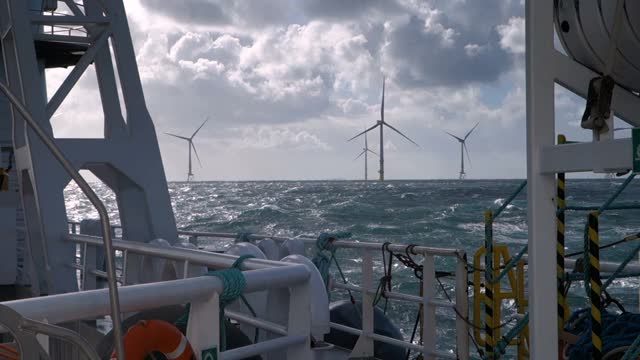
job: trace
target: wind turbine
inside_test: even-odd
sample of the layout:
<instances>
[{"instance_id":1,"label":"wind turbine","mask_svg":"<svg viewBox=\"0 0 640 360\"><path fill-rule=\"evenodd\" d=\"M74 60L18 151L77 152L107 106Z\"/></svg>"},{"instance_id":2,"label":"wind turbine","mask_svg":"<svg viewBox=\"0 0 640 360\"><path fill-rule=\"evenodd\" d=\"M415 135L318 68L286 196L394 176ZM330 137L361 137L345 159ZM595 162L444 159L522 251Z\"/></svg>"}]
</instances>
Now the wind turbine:
<instances>
[{"instance_id":1,"label":"wind turbine","mask_svg":"<svg viewBox=\"0 0 640 360\"><path fill-rule=\"evenodd\" d=\"M472 132L476 129L479 124L479 122L462 138L458 137L450 133L445 131L445 133L446 133L460 142L461 146L461 168L459 176L460 181L461 180L466 178L466 174L464 168L464 153L466 152L469 162L471 161L470 158L467 146L466 145L466 141Z\"/></svg>"},{"instance_id":2,"label":"wind turbine","mask_svg":"<svg viewBox=\"0 0 640 360\"><path fill-rule=\"evenodd\" d=\"M184 140L188 142L189 151L188 164L188 170L187 181L189 182L193 179L194 175L192 172L192 159L191 155L193 150L200 165L201 168L202 165L198 155L197 151L193 142L193 140L196 135L209 119L208 116L205 120L196 130L190 137L186 137L169 133L165 133L165 134Z\"/></svg>"},{"instance_id":3,"label":"wind turbine","mask_svg":"<svg viewBox=\"0 0 640 360\"><path fill-rule=\"evenodd\" d=\"M379 180L384 182L384 142L383 144L384 137L383 133L384 129L384 126L386 126L417 146L419 145L401 132L386 122L384 116L384 110L385 88L386 78L383 77L383 82L382 95L380 116L380 120L377 121L375 125L371 127L351 138L347 141L350 141L378 127L380 128L380 133L379 164Z\"/></svg>"},{"instance_id":4,"label":"wind turbine","mask_svg":"<svg viewBox=\"0 0 640 360\"><path fill-rule=\"evenodd\" d=\"M364 181L368 181L368 154L369 152L375 155L379 155L378 154L368 148L368 142L366 132L365 134L365 144L363 150L354 160L354 161L358 159L364 155L365 157Z\"/></svg>"}]
</instances>

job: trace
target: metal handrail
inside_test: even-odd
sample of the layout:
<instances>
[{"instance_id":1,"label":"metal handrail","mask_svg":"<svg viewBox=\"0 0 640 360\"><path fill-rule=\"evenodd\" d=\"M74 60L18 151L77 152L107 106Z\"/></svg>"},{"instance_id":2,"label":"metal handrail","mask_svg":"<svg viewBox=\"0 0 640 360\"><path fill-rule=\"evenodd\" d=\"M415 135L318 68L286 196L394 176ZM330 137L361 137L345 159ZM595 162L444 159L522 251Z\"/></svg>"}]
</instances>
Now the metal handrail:
<instances>
[{"instance_id":1,"label":"metal handrail","mask_svg":"<svg viewBox=\"0 0 640 360\"><path fill-rule=\"evenodd\" d=\"M67 173L74 180L96 209L98 213L102 227L103 243L106 255L106 263L108 278L109 295L116 353L118 360L124 360L124 348L122 336L122 326L115 267L115 256L112 245L111 230L111 226L108 213L106 207L83 177L79 173L53 140L42 128L22 103L4 83L0 81L0 89L31 128L45 145Z\"/></svg>"}]
</instances>

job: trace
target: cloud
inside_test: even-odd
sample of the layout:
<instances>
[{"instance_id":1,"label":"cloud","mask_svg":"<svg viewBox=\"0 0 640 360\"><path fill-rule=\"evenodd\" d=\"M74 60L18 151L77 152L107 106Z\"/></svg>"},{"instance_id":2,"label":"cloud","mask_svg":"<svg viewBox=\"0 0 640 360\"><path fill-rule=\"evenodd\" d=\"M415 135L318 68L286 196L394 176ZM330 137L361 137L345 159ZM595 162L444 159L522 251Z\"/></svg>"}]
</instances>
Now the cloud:
<instances>
[{"instance_id":1,"label":"cloud","mask_svg":"<svg viewBox=\"0 0 640 360\"><path fill-rule=\"evenodd\" d=\"M159 13L173 18L177 20L186 21L202 24L227 24L230 20L229 16L225 12L220 4L214 1L206 0L190 0L185 2L181 1L151 0L140 0L140 2L147 10Z\"/></svg>"},{"instance_id":2,"label":"cloud","mask_svg":"<svg viewBox=\"0 0 640 360\"><path fill-rule=\"evenodd\" d=\"M524 54L525 50L525 20L521 17L511 17L507 24L497 26L497 30L501 37L500 44L503 49L515 54Z\"/></svg>"},{"instance_id":3,"label":"cloud","mask_svg":"<svg viewBox=\"0 0 640 360\"><path fill-rule=\"evenodd\" d=\"M279 148L283 149L308 151L309 150L320 150L327 151L332 148L325 142L319 139L316 135L304 130L297 130L286 127L269 127L261 126L259 127L252 127L239 129L235 130L240 133L239 140L234 143L240 148L265 149Z\"/></svg>"}]
</instances>

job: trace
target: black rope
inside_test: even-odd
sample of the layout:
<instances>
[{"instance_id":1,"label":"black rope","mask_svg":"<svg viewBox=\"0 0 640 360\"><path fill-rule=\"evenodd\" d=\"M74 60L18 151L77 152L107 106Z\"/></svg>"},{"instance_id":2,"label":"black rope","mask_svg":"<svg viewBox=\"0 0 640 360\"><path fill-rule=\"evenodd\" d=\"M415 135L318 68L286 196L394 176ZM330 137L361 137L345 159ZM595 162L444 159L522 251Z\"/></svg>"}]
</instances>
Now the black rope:
<instances>
[{"instance_id":1,"label":"black rope","mask_svg":"<svg viewBox=\"0 0 640 360\"><path fill-rule=\"evenodd\" d=\"M640 233L635 234L627 236L625 238L603 245L598 248L601 250L606 249L620 244L626 242L640 238ZM579 251L577 252L576 252L565 255L565 257L570 257L584 254L584 251Z\"/></svg>"}]
</instances>

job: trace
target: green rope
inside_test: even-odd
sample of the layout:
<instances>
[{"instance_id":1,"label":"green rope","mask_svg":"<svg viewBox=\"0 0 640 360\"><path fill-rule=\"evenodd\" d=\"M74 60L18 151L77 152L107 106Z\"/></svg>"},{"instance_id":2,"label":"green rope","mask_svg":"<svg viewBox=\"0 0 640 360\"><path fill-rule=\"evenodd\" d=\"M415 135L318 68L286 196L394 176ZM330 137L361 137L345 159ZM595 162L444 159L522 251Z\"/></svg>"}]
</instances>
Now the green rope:
<instances>
[{"instance_id":1,"label":"green rope","mask_svg":"<svg viewBox=\"0 0 640 360\"><path fill-rule=\"evenodd\" d=\"M606 281L602 286L602 291L606 290L609 285L613 282L613 280L619 276L630 261L631 262L636 256L636 255L640 249L640 245L637 245L632 252L629 253L625 259L618 267L614 272Z\"/></svg>"},{"instance_id":2,"label":"green rope","mask_svg":"<svg viewBox=\"0 0 640 360\"><path fill-rule=\"evenodd\" d=\"M528 249L528 245L526 245L520 250L521 251L509 260L509 261L504 267L496 279L490 280L494 284L501 281L507 274L510 270L514 268L523 256L527 253Z\"/></svg>"},{"instance_id":3,"label":"green rope","mask_svg":"<svg viewBox=\"0 0 640 360\"><path fill-rule=\"evenodd\" d=\"M514 325L505 335L501 337L496 346L496 350L497 350L494 354L494 358L499 355L504 355L506 348L511 341L516 337L525 329L528 324L529 318L529 313L526 313L523 318Z\"/></svg>"},{"instance_id":4,"label":"green rope","mask_svg":"<svg viewBox=\"0 0 640 360\"><path fill-rule=\"evenodd\" d=\"M337 248L332 244L337 240L351 237L351 234L346 232L341 232L337 233L321 233L316 241L316 252L312 260L313 263L318 270L328 290L329 283L330 268L332 263L335 264L340 276L345 284L347 284L346 278L335 256ZM348 290L352 303L355 303L355 299L349 290ZM330 297L330 291L326 292Z\"/></svg>"},{"instance_id":5,"label":"green rope","mask_svg":"<svg viewBox=\"0 0 640 360\"><path fill-rule=\"evenodd\" d=\"M254 257L253 255L242 255L237 258L230 268L221 270L207 272L204 276L214 276L220 279L223 283L223 291L219 295L220 350L226 351L226 330L224 314L224 310L226 306L234 302L240 298L251 312L254 317L256 316L255 312L244 297L243 294L246 284L245 279L240 267L245 260ZM187 304L185 314L174 323L178 326L187 327L190 310L190 304ZM256 329L255 341L257 341L258 334Z\"/></svg>"},{"instance_id":6,"label":"green rope","mask_svg":"<svg viewBox=\"0 0 640 360\"><path fill-rule=\"evenodd\" d=\"M511 203L520 193L526 186L527 184L527 180L524 180L519 186L511 195L509 198L504 201L504 202L494 213L493 219L495 220Z\"/></svg>"},{"instance_id":7,"label":"green rope","mask_svg":"<svg viewBox=\"0 0 640 360\"><path fill-rule=\"evenodd\" d=\"M630 360L637 359L640 355L640 337L639 335L629 347L625 353L621 360Z\"/></svg>"}]
</instances>

